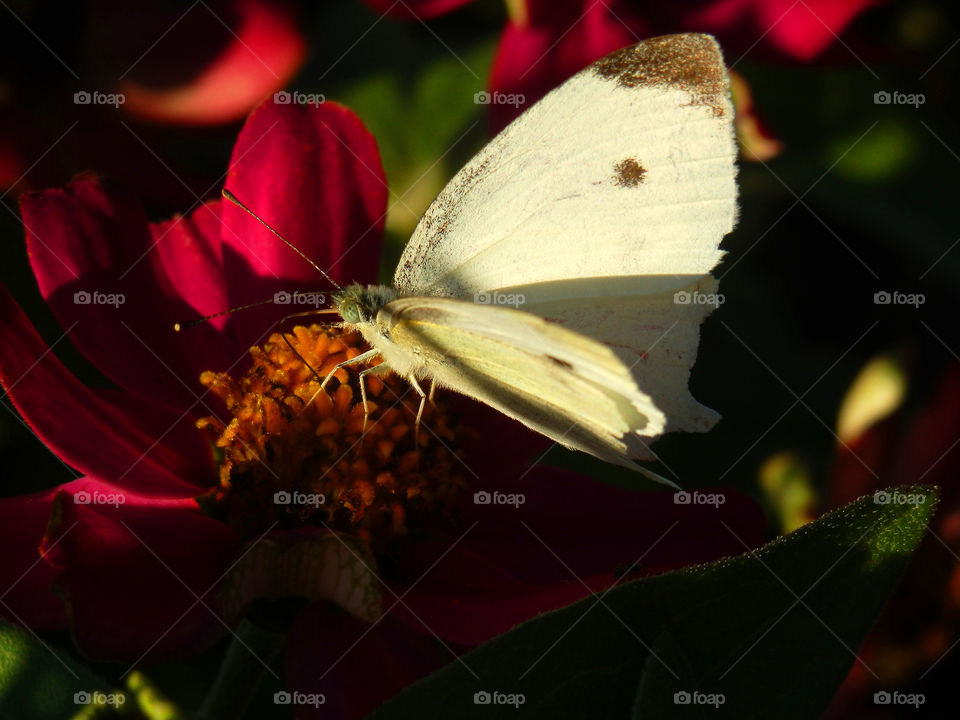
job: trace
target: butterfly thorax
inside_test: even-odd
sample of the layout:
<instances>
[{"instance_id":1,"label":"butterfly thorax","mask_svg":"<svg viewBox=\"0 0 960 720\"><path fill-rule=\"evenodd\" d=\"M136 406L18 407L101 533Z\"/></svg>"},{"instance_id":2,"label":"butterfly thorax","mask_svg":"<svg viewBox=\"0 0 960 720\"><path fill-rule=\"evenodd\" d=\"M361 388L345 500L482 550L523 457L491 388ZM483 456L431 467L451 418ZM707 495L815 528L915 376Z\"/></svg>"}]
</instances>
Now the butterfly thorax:
<instances>
[{"instance_id":1,"label":"butterfly thorax","mask_svg":"<svg viewBox=\"0 0 960 720\"><path fill-rule=\"evenodd\" d=\"M372 286L365 286L355 282L334 295L334 300L338 311L345 323L352 325L360 325L374 322L378 311L389 302L397 297L397 292L392 288L380 285Z\"/></svg>"}]
</instances>

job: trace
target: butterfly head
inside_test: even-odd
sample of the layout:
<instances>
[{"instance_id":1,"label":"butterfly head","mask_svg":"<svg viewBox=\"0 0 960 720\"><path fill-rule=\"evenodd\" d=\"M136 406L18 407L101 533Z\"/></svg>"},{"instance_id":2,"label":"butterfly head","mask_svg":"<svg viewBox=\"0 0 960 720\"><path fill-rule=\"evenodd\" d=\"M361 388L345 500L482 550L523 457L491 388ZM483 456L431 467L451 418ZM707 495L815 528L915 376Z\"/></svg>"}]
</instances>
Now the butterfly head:
<instances>
[{"instance_id":1,"label":"butterfly head","mask_svg":"<svg viewBox=\"0 0 960 720\"><path fill-rule=\"evenodd\" d=\"M334 295L334 299L339 313L346 324L361 324L373 322L379 309L396 297L396 291L386 286L365 286L353 283Z\"/></svg>"}]
</instances>

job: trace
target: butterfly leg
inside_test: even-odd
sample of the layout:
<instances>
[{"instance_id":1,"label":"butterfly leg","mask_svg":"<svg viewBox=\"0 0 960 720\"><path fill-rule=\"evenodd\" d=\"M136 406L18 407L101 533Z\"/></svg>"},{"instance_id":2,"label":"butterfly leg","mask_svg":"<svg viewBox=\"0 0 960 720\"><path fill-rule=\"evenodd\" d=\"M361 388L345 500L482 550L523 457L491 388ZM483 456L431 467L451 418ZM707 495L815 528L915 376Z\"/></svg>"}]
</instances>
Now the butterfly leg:
<instances>
[{"instance_id":1,"label":"butterfly leg","mask_svg":"<svg viewBox=\"0 0 960 720\"><path fill-rule=\"evenodd\" d=\"M390 369L384 364L380 364L366 369L360 372L358 378L362 402L364 410L364 417L361 434L361 445L366 432L369 413L368 402L366 392L366 376L390 372Z\"/></svg>"},{"instance_id":2,"label":"butterfly leg","mask_svg":"<svg viewBox=\"0 0 960 720\"><path fill-rule=\"evenodd\" d=\"M376 357L379 353L376 349L371 349L351 359L342 362L338 364L333 368L329 372L322 381L319 389L323 390L328 382L339 369L346 366L361 363Z\"/></svg>"},{"instance_id":3,"label":"butterfly leg","mask_svg":"<svg viewBox=\"0 0 960 720\"><path fill-rule=\"evenodd\" d=\"M432 378L431 381L430 388L428 396L428 401L432 407L436 408L436 405L434 401L434 397L435 393L436 385L435 381Z\"/></svg>"},{"instance_id":4,"label":"butterfly leg","mask_svg":"<svg viewBox=\"0 0 960 720\"><path fill-rule=\"evenodd\" d=\"M419 384L415 376L409 375L407 379L411 386L421 398L415 421L414 436L415 447L419 452L419 429L423 411L428 397Z\"/></svg>"},{"instance_id":5,"label":"butterfly leg","mask_svg":"<svg viewBox=\"0 0 960 720\"><path fill-rule=\"evenodd\" d=\"M364 362L373 358L379 354L377 350L371 349L351 359L339 363L325 376L316 392L313 395L307 405L310 405L320 392L323 391L329 380L333 377L337 370L343 367ZM319 376L314 370L314 373L318 378ZM361 392L363 391L363 387L361 383ZM366 411L366 404L364 406Z\"/></svg>"}]
</instances>

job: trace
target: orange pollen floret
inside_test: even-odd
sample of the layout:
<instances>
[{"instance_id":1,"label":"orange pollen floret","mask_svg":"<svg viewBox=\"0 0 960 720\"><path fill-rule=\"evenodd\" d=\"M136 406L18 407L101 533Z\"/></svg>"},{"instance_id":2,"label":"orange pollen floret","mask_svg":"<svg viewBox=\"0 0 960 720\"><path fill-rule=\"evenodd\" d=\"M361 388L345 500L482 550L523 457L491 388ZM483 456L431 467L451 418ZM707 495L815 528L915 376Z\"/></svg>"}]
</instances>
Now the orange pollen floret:
<instances>
[{"instance_id":1,"label":"orange pollen floret","mask_svg":"<svg viewBox=\"0 0 960 720\"><path fill-rule=\"evenodd\" d=\"M241 378L205 370L199 380L223 402L230 417L227 422L212 416L198 420L197 427L211 432L222 455L215 507L244 535L261 531L278 521L281 527L315 524L375 541L406 533L411 524L427 516L448 515L459 491L466 485L458 470L463 466L452 450L458 431L444 411L426 403L415 447L415 416L421 400L403 379L391 374L365 376L369 412L364 433L364 409L359 388L359 373L371 365L364 363L340 368L321 391L321 382L336 365L365 351L359 334L314 325L298 326L285 336L273 333L263 346L250 348L252 365Z\"/></svg>"}]
</instances>

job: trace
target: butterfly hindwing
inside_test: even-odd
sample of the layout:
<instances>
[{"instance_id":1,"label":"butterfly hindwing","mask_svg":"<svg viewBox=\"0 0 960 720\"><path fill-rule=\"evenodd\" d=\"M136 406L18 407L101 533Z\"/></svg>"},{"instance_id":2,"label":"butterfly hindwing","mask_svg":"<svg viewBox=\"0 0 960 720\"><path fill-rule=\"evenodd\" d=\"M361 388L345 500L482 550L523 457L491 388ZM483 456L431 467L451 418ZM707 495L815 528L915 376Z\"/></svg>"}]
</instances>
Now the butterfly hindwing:
<instances>
[{"instance_id":1,"label":"butterfly hindwing","mask_svg":"<svg viewBox=\"0 0 960 720\"><path fill-rule=\"evenodd\" d=\"M439 297L417 297L394 299L379 311L377 322L391 340L376 346L393 369L433 379L438 385L475 398L568 447L585 451L611 462L632 466L630 459L651 459L646 439L663 431L664 415L633 382L628 369L609 348L582 335L566 330L528 312Z\"/></svg>"}]
</instances>

